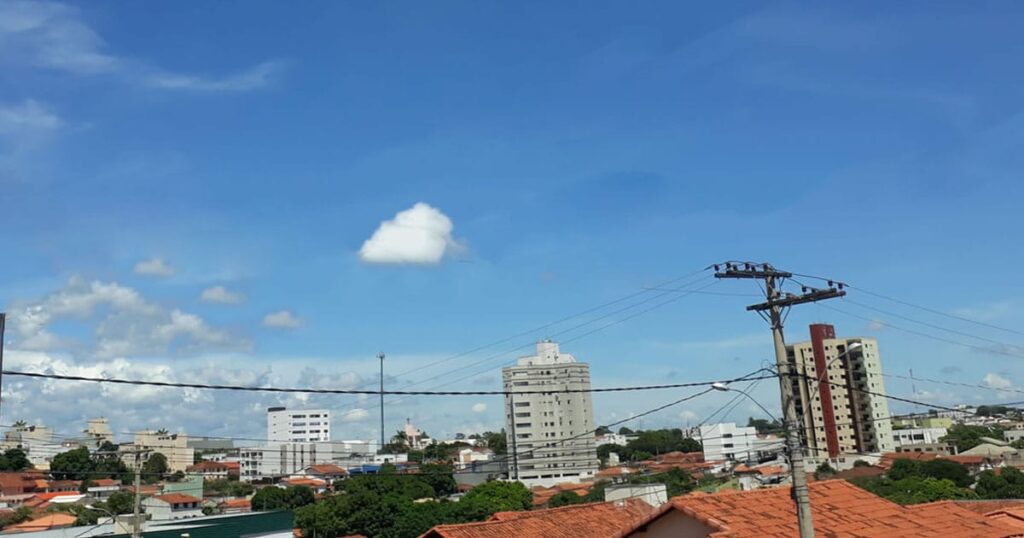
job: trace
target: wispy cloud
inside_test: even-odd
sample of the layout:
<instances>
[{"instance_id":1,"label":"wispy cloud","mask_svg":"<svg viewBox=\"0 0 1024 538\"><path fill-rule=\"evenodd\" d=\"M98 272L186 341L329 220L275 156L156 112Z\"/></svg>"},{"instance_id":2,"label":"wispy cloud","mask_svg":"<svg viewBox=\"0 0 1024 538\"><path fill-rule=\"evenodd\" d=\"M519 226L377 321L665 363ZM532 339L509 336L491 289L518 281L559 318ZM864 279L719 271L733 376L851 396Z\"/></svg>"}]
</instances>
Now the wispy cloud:
<instances>
[{"instance_id":1,"label":"wispy cloud","mask_svg":"<svg viewBox=\"0 0 1024 538\"><path fill-rule=\"evenodd\" d=\"M300 327L302 323L300 319L294 314L287 310L281 310L276 312L268 313L263 320L263 325L270 328L293 329Z\"/></svg>"},{"instance_id":2,"label":"wispy cloud","mask_svg":"<svg viewBox=\"0 0 1024 538\"><path fill-rule=\"evenodd\" d=\"M996 301L990 303L958 308L952 311L953 314L973 320L989 322L998 320L1011 314L1017 309L1016 304L1012 301Z\"/></svg>"},{"instance_id":3,"label":"wispy cloud","mask_svg":"<svg viewBox=\"0 0 1024 538\"><path fill-rule=\"evenodd\" d=\"M167 263L164 259L157 257L139 261L134 267L134 273L141 275L163 277L173 276L175 272L174 268Z\"/></svg>"},{"instance_id":4,"label":"wispy cloud","mask_svg":"<svg viewBox=\"0 0 1024 538\"><path fill-rule=\"evenodd\" d=\"M201 293L201 299L203 302L219 304L239 304L245 301L245 297L240 293L234 292L229 290L223 286L218 285L204 289Z\"/></svg>"},{"instance_id":5,"label":"wispy cloud","mask_svg":"<svg viewBox=\"0 0 1024 538\"><path fill-rule=\"evenodd\" d=\"M97 31L85 21L77 7L57 2L15 0L0 3L0 61L9 64L52 70L80 76L115 75L136 84L159 89L210 92L235 92L255 90L267 86L282 69L283 63L279 61L266 61L244 70L224 76L203 76L194 74L172 72L141 60L124 57L109 51L107 43Z\"/></svg>"},{"instance_id":6,"label":"wispy cloud","mask_svg":"<svg viewBox=\"0 0 1024 538\"><path fill-rule=\"evenodd\" d=\"M173 90L184 90L200 92L230 92L247 91L261 88L270 84L275 76L281 72L284 64L279 61L267 61L242 71L221 77L204 77L195 75L175 73L161 73L148 76L144 79L145 84L152 87Z\"/></svg>"}]
</instances>

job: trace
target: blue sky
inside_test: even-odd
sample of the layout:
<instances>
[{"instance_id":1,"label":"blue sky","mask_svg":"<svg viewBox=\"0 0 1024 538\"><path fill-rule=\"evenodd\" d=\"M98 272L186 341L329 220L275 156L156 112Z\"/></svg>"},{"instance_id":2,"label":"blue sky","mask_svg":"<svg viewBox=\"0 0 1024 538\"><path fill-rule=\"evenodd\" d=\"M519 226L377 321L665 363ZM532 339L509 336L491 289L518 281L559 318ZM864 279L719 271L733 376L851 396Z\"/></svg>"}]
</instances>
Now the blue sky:
<instances>
[{"instance_id":1,"label":"blue sky","mask_svg":"<svg viewBox=\"0 0 1024 538\"><path fill-rule=\"evenodd\" d=\"M1019 104L1022 6L1014 3L795 4L733 3L729 5L457 2L374 5L328 2L285 7L271 2L167 4L2 2L0 6L0 181L5 260L0 266L0 302L10 313L7 359L11 367L168 379L348 387L375 382L376 351L387 351L389 371L397 374L545 324L726 259L766 260L795 271L832 277L934 309L1018 330L1024 320L1024 287L1019 280L1024 119ZM595 386L712 379L747 373L772 355L767 327L742 309L753 297L694 294L588 335L584 333L658 303L645 303L572 332L565 329L612 311L599 311L391 381L397 386L437 375L422 388L468 376L450 388L499 388L499 367L545 336L572 340L565 349L592 364ZM108 414L117 428L166 427L216 435L262 435L261 408L276 403L337 407L336 437L376 436L375 402L344 398L285 399L190 392L185 401L174 391L47 384L7 378L2 423L26 417L73 432L88 415ZM789 317L789 340L805 339L809 321L833 322L840 334L879 337L886 371L1015 389L1024 379L1024 337L851 293L850 299L970 335L943 332L849 303L830 305L870 321L812 304ZM394 405L390 430L408 416L434 435L501 427L497 398L418 399ZM918 383L918 397L941 403L1022 399L1011 392ZM679 397L669 393L596 398L597 415L607 422ZM695 423L723 403L713 395L649 419L659 425ZM720 282L707 291L756 293L746 282ZM902 332L891 324L975 345L970 348ZM777 409L775 388L761 383L758 398ZM890 378L890 393L911 396L910 383ZM740 407L733 419L756 413Z\"/></svg>"}]
</instances>

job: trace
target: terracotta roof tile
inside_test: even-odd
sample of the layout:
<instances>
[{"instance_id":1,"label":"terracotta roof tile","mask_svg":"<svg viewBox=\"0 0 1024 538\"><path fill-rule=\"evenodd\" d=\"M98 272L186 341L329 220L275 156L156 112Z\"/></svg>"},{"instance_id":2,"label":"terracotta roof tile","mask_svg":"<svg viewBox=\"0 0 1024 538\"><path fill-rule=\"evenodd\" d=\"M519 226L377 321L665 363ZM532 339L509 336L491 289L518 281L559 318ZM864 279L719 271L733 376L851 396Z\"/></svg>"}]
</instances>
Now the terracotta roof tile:
<instances>
[{"instance_id":1,"label":"terracotta roof tile","mask_svg":"<svg viewBox=\"0 0 1024 538\"><path fill-rule=\"evenodd\" d=\"M188 495L174 493L166 494L153 497L171 504L200 503L200 499Z\"/></svg>"},{"instance_id":2,"label":"terracotta roof tile","mask_svg":"<svg viewBox=\"0 0 1024 538\"><path fill-rule=\"evenodd\" d=\"M1024 508L1024 499L1001 499L999 500L959 500L954 502L957 506L979 514L986 515L992 512L1009 509L1017 509Z\"/></svg>"},{"instance_id":3,"label":"terracotta roof tile","mask_svg":"<svg viewBox=\"0 0 1024 538\"><path fill-rule=\"evenodd\" d=\"M1020 531L998 520L986 518L950 502L904 507L878 497L843 480L827 480L809 484L815 529L823 536L867 538L898 536L902 538L933 536L967 538L1003 538L1021 535ZM674 498L656 513L632 528L638 529L670 511L678 511L716 530L708 535L715 538L789 537L798 535L795 507L790 496L791 487L782 487L741 492L724 492L708 495L686 495Z\"/></svg>"},{"instance_id":4,"label":"terracotta roof tile","mask_svg":"<svg viewBox=\"0 0 1024 538\"><path fill-rule=\"evenodd\" d=\"M513 536L519 538L593 538L613 535L630 527L632 522L642 519L654 511L647 503L637 499L630 499L626 501L575 505L552 509L515 512L499 512L486 522L452 525L439 525L424 534L422 538L505 538Z\"/></svg>"},{"instance_id":5,"label":"terracotta roof tile","mask_svg":"<svg viewBox=\"0 0 1024 538\"><path fill-rule=\"evenodd\" d=\"M59 513L55 513L37 519L4 528L4 534L19 533L26 533L73 526L77 517L67 514Z\"/></svg>"}]
</instances>

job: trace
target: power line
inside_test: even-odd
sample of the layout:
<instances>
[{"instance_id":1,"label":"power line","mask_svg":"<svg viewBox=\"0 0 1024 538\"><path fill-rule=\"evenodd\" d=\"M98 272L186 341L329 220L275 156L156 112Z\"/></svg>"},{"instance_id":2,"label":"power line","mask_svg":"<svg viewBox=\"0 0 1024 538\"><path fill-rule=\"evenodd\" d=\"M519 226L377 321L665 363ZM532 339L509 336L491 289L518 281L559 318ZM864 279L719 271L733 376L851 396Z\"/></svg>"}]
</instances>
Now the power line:
<instances>
[{"instance_id":1,"label":"power line","mask_svg":"<svg viewBox=\"0 0 1024 538\"><path fill-rule=\"evenodd\" d=\"M165 387L170 388L185 388L255 392L293 393L371 395L381 394L382 391L338 389L288 388L170 382L66 375L6 370L2 374L7 375L58 380ZM386 390L382 393L386 395L451 396L486 395L505 395L591 393L640 391L684 388L710 385L717 382L728 383L736 380L728 380L640 386L579 389L546 389L527 391L421 391Z\"/></svg>"},{"instance_id":2,"label":"power line","mask_svg":"<svg viewBox=\"0 0 1024 538\"><path fill-rule=\"evenodd\" d=\"M897 313L882 309L855 301L848 298L844 298L844 302L875 311L883 314L901 319L927 327L938 330L958 335L976 339L994 344L1010 347L1014 347L1013 345L997 340L953 329L948 328L914 319Z\"/></svg>"},{"instance_id":3,"label":"power line","mask_svg":"<svg viewBox=\"0 0 1024 538\"><path fill-rule=\"evenodd\" d=\"M1024 331L1017 330L974 319L964 316L957 315L916 304L890 296L868 290L864 288L843 282L845 286L850 289L892 302L927 312L933 314L974 324L980 326L1024 336ZM814 275L795 273L793 275L825 281L832 281L835 279L830 279Z\"/></svg>"},{"instance_id":4,"label":"power line","mask_svg":"<svg viewBox=\"0 0 1024 538\"><path fill-rule=\"evenodd\" d=\"M870 318L862 316L827 305L822 304L821 307L855 318L863 320L872 323L877 323L887 327L911 334L927 338L984 352L1016 357L1024 357L1024 353L1017 353L998 347L985 347L958 341L903 327L884 321Z\"/></svg>"}]
</instances>

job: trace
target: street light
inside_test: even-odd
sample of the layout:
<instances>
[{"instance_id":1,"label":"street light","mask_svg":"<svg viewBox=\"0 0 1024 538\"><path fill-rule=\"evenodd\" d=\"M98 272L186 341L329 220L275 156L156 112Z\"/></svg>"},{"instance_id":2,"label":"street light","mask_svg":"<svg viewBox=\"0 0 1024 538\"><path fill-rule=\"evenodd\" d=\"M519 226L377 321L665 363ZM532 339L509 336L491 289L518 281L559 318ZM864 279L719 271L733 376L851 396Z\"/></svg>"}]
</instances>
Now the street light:
<instances>
[{"instance_id":1,"label":"street light","mask_svg":"<svg viewBox=\"0 0 1024 538\"><path fill-rule=\"evenodd\" d=\"M85 494L74 495L60 496L56 497L50 501L53 504L75 504L84 499L86 495ZM117 521L117 515L105 508L99 507L93 504L80 505L86 509L102 512L111 517L111 523L116 525ZM90 526L81 533L75 536L75 538L83 536L104 524L97 522L97 524Z\"/></svg>"},{"instance_id":2,"label":"street light","mask_svg":"<svg viewBox=\"0 0 1024 538\"><path fill-rule=\"evenodd\" d=\"M747 392L741 389L731 387L726 383L720 382L716 382L711 385L712 389L722 392L736 392L744 396L751 401L767 414L774 421L778 422L778 419L774 415Z\"/></svg>"}]
</instances>

